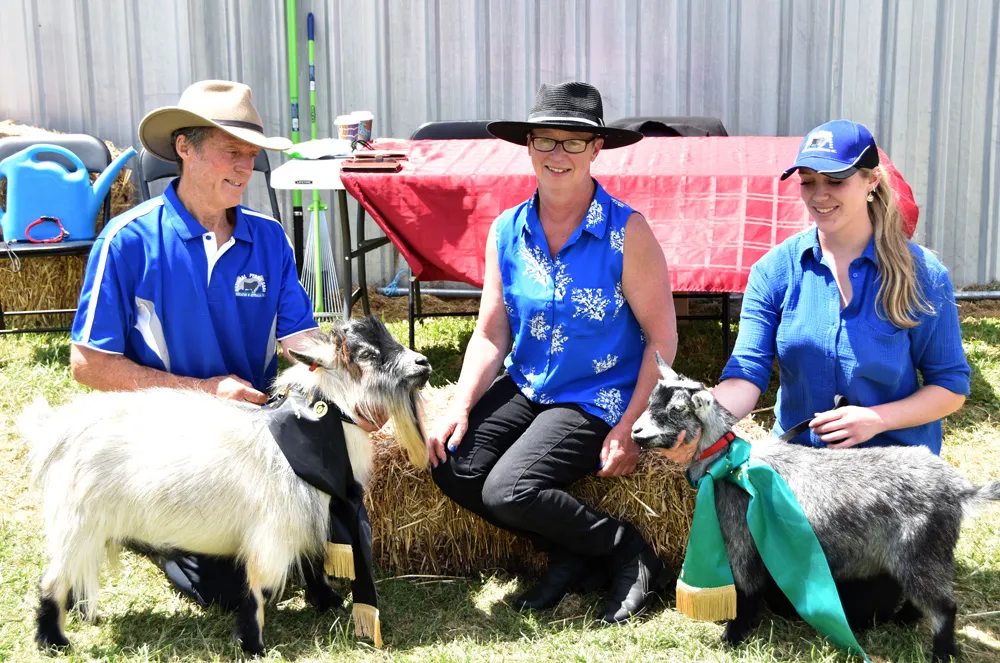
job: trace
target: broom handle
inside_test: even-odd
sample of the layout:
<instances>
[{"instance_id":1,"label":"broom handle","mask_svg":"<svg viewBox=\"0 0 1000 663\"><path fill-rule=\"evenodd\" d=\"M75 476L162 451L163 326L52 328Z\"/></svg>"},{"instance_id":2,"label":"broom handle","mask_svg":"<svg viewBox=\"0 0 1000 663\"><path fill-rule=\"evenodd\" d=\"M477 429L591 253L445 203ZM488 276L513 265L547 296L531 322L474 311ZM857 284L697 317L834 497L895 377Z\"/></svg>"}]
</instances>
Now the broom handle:
<instances>
[{"instance_id":1,"label":"broom handle","mask_svg":"<svg viewBox=\"0 0 1000 663\"><path fill-rule=\"evenodd\" d=\"M300 142L299 119L297 53L296 0L286 0L286 20L289 82L289 91L291 110L291 139L294 144ZM301 191L296 189L292 191L293 205L293 217L292 224L294 244L296 248L296 263L300 270L303 263L303 221L302 196Z\"/></svg>"},{"instance_id":2,"label":"broom handle","mask_svg":"<svg viewBox=\"0 0 1000 663\"><path fill-rule=\"evenodd\" d=\"M314 226L313 230L317 241L317 249L313 257L314 261L316 298L313 311L324 312L324 292L323 288L320 239L321 238L320 229L322 204L319 190L313 190L313 199L312 210ZM317 139L316 94L315 75L314 16L311 11L307 17L308 63L309 81L310 115L310 135L313 140Z\"/></svg>"}]
</instances>

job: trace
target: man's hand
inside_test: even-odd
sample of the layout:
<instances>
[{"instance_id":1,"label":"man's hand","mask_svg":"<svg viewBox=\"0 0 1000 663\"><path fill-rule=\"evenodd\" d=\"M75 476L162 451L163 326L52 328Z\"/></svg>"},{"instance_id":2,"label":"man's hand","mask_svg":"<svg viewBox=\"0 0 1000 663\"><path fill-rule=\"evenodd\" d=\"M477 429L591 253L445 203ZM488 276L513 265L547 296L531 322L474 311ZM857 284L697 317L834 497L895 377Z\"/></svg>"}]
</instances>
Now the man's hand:
<instances>
[{"instance_id":1,"label":"man's hand","mask_svg":"<svg viewBox=\"0 0 1000 663\"><path fill-rule=\"evenodd\" d=\"M836 409L818 413L809 425L816 433L820 439L832 449L839 449L848 448L864 442L887 430L880 416L870 408L855 406L845 406Z\"/></svg>"},{"instance_id":2,"label":"man's hand","mask_svg":"<svg viewBox=\"0 0 1000 663\"><path fill-rule=\"evenodd\" d=\"M248 382L234 375L220 376L201 380L201 385L204 391L217 396L231 400L248 402L261 405L267 401L267 395L257 390Z\"/></svg>"},{"instance_id":3,"label":"man's hand","mask_svg":"<svg viewBox=\"0 0 1000 663\"><path fill-rule=\"evenodd\" d=\"M639 447L631 440L631 426L624 426L619 422L609 433L605 439L600 454L600 468L596 476L603 477L614 477L626 475L635 471L639 455Z\"/></svg>"},{"instance_id":4,"label":"man's hand","mask_svg":"<svg viewBox=\"0 0 1000 663\"><path fill-rule=\"evenodd\" d=\"M436 467L447 460L446 446L453 452L461 442L468 429L468 414L464 409L450 409L444 416L436 422L433 430L427 438L427 446L430 465Z\"/></svg>"},{"instance_id":5,"label":"man's hand","mask_svg":"<svg viewBox=\"0 0 1000 663\"><path fill-rule=\"evenodd\" d=\"M700 429L697 437L689 441L685 442L686 434L686 430L682 430L678 433L677 440L677 444L671 449L658 448L660 454L669 460L681 466L687 466L692 460L697 450L700 437Z\"/></svg>"}]
</instances>

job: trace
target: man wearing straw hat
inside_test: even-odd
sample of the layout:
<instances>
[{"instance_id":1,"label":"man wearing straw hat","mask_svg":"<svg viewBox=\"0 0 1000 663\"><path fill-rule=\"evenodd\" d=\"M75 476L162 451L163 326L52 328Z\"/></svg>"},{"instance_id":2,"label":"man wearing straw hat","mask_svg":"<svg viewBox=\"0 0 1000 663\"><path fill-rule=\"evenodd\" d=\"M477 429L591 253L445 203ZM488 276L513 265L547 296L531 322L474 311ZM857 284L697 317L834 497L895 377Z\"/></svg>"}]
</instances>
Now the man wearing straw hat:
<instances>
[{"instance_id":1,"label":"man wearing straw hat","mask_svg":"<svg viewBox=\"0 0 1000 663\"><path fill-rule=\"evenodd\" d=\"M138 135L143 146L159 159L176 162L180 175L160 195L113 219L103 230L91 252L72 333L71 364L75 379L97 390L127 390L161 387L196 389L238 401L261 404L268 399L264 392L277 373L276 345L295 348L317 329L308 297L298 281L292 248L282 227L275 219L239 205L260 149L285 150L292 144L287 138L266 136L248 86L228 81L200 81L185 89L178 104L151 111L141 122ZM180 591L204 606L214 602L235 608L242 592L243 576L233 559L181 555L156 560Z\"/></svg>"}]
</instances>

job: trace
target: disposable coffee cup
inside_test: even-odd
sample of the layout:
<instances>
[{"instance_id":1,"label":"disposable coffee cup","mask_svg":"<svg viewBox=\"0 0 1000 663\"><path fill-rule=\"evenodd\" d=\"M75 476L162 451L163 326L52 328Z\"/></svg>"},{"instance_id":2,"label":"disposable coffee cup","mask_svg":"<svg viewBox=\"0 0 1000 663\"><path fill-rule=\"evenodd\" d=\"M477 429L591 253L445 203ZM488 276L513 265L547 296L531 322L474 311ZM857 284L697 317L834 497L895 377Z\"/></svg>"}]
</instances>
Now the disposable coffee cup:
<instances>
[{"instance_id":1,"label":"disposable coffee cup","mask_svg":"<svg viewBox=\"0 0 1000 663\"><path fill-rule=\"evenodd\" d=\"M351 114L358 122L358 138L367 141L372 141L372 134L373 114L369 111L355 111Z\"/></svg>"},{"instance_id":2,"label":"disposable coffee cup","mask_svg":"<svg viewBox=\"0 0 1000 663\"><path fill-rule=\"evenodd\" d=\"M358 138L359 123L357 119L351 115L341 115L336 118L335 123L337 130L339 139L352 141Z\"/></svg>"}]
</instances>

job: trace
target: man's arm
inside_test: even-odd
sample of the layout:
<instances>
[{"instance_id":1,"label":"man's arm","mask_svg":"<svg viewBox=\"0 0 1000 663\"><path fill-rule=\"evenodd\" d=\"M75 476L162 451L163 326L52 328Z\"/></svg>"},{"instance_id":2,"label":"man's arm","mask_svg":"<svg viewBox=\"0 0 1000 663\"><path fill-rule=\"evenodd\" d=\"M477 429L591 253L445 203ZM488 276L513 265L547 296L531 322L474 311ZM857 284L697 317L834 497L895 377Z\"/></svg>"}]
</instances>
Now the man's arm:
<instances>
[{"instance_id":1,"label":"man's arm","mask_svg":"<svg viewBox=\"0 0 1000 663\"><path fill-rule=\"evenodd\" d=\"M70 360L73 377L80 383L99 391L127 391L158 387L194 389L229 399L261 404L266 401L267 396L253 388L247 381L233 375L201 379L176 375L140 365L120 354L101 352L80 344L75 344L71 346Z\"/></svg>"}]
</instances>

